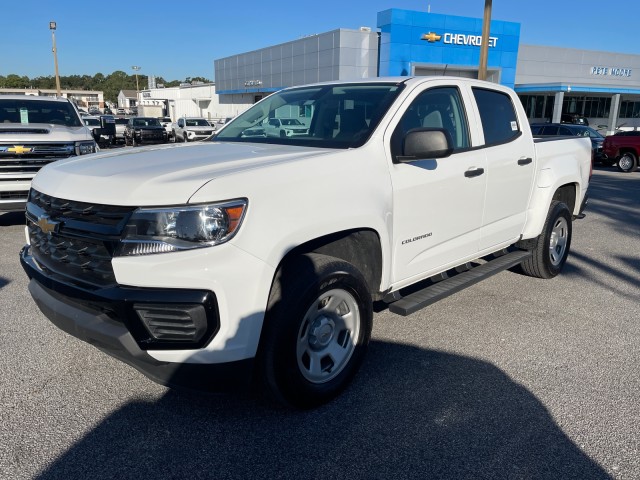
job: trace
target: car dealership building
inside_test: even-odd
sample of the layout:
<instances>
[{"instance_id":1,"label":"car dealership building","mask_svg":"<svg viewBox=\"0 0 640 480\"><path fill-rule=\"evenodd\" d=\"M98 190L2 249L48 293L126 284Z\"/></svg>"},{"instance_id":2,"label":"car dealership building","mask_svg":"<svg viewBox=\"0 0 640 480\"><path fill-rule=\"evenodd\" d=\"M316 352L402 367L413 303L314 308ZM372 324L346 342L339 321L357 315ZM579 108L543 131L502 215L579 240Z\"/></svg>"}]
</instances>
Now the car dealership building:
<instances>
[{"instance_id":1,"label":"car dealership building","mask_svg":"<svg viewBox=\"0 0 640 480\"><path fill-rule=\"evenodd\" d=\"M238 107L251 105L266 95L289 86L332 80L349 80L381 76L429 75L450 75L477 78L481 44L482 19L398 9L391 9L377 13L377 30L365 27L356 30L340 29L220 59L214 61L216 90L221 103L232 103ZM520 23L492 20L489 37L487 80L513 87L519 95L531 122L550 121L559 122L562 114L586 117L592 126L611 132L617 127L640 128L640 55L520 44Z\"/></svg>"}]
</instances>

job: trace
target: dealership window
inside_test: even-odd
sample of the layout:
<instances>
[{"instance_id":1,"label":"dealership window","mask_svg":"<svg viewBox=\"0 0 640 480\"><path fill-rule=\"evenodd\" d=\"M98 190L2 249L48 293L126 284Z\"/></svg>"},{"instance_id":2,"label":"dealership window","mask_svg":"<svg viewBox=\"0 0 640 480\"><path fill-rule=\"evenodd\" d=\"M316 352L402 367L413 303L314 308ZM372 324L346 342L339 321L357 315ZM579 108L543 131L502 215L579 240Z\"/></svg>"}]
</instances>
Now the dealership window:
<instances>
[{"instance_id":1,"label":"dealership window","mask_svg":"<svg viewBox=\"0 0 640 480\"><path fill-rule=\"evenodd\" d=\"M520 95L519 97L529 119L551 118L553 113L554 97L549 95Z\"/></svg>"},{"instance_id":2,"label":"dealership window","mask_svg":"<svg viewBox=\"0 0 640 480\"><path fill-rule=\"evenodd\" d=\"M640 102L628 101L622 101L620 108L620 113L619 118L640 118Z\"/></svg>"},{"instance_id":3,"label":"dealership window","mask_svg":"<svg viewBox=\"0 0 640 480\"><path fill-rule=\"evenodd\" d=\"M565 96L563 103L562 114L575 114L591 118L607 118L609 115L611 104L611 98L601 97L585 97Z\"/></svg>"}]
</instances>

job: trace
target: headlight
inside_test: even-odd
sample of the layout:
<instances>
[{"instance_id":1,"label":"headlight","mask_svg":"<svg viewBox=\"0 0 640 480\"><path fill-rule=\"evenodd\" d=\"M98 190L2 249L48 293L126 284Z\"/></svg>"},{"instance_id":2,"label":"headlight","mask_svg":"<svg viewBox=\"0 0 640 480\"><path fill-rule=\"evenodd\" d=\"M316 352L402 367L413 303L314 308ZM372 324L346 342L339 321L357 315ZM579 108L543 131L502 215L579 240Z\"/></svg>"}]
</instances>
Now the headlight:
<instances>
[{"instance_id":1,"label":"headlight","mask_svg":"<svg viewBox=\"0 0 640 480\"><path fill-rule=\"evenodd\" d=\"M89 141L85 142L76 142L75 147L76 155L82 155L87 154L94 153L98 151L97 144L93 141Z\"/></svg>"},{"instance_id":2,"label":"headlight","mask_svg":"<svg viewBox=\"0 0 640 480\"><path fill-rule=\"evenodd\" d=\"M207 247L224 243L233 237L240 227L247 205L247 199L240 199L223 203L202 205L159 208L140 208L133 213L125 229L125 233L117 253L117 256L142 255L171 252Z\"/></svg>"}]
</instances>

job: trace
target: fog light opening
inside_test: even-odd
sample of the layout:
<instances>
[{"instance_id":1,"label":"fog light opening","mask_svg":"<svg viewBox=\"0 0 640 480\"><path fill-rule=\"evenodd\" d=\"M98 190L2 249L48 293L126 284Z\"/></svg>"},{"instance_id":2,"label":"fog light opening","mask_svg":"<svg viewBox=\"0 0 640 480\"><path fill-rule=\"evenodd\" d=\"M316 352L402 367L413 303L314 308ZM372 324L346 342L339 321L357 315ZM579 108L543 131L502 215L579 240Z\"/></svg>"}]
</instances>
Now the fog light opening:
<instances>
[{"instance_id":1,"label":"fog light opening","mask_svg":"<svg viewBox=\"0 0 640 480\"><path fill-rule=\"evenodd\" d=\"M207 330L207 316L204 306L199 304L134 304L133 307L138 317L147 331L152 342L187 342L191 343L200 342Z\"/></svg>"}]
</instances>

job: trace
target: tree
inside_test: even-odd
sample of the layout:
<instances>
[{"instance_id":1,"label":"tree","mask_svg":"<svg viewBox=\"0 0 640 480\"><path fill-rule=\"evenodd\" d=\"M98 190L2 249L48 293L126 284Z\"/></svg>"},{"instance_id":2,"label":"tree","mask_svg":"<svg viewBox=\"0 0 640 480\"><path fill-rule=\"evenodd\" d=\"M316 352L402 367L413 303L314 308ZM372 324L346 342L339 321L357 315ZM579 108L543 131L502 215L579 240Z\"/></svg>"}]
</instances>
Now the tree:
<instances>
[{"instance_id":1,"label":"tree","mask_svg":"<svg viewBox=\"0 0 640 480\"><path fill-rule=\"evenodd\" d=\"M102 73L97 73L92 76L86 74L82 75L60 76L61 88L71 90L93 90L102 91L106 101L115 103L120 90L136 90L136 80L135 75L130 75L122 70L117 70L106 76ZM32 79L26 76L20 76L16 74L10 74L6 76L0 76L0 88L23 89L31 88L52 90L56 88L54 76L39 76ZM167 81L161 77L156 77L157 84L162 84L166 87L172 87L179 86L182 82L178 80ZM148 87L148 76L138 74L138 80L140 88ZM188 77L190 82L201 82L208 83L211 81L203 77Z\"/></svg>"}]
</instances>

